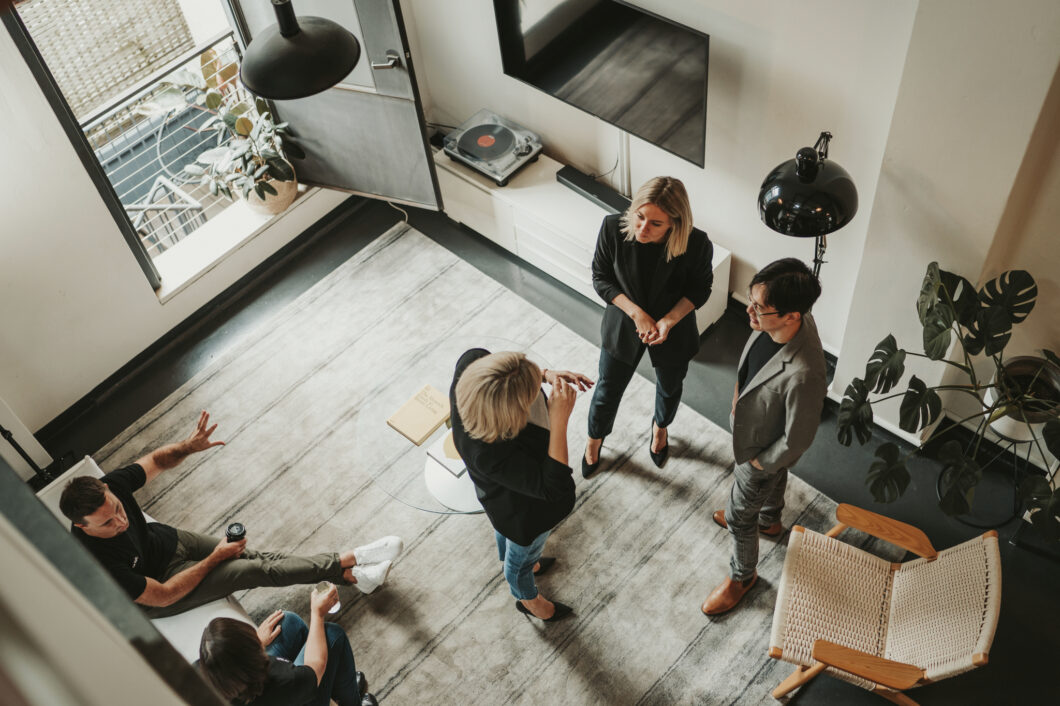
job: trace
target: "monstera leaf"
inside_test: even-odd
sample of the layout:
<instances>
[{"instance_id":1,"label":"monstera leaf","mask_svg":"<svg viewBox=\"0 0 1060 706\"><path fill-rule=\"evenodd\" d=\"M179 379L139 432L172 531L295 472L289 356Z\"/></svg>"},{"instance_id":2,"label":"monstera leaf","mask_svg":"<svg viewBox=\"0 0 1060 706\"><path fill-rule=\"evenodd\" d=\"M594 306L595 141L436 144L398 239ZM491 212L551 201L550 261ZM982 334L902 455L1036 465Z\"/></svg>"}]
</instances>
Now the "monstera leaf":
<instances>
[{"instance_id":1,"label":"monstera leaf","mask_svg":"<svg viewBox=\"0 0 1060 706\"><path fill-rule=\"evenodd\" d=\"M857 437L859 444L863 445L871 438L873 414L868 397L868 391L864 381L855 378L847 387L840 405L837 421L837 437L839 442L845 446L850 446L853 434Z\"/></svg>"},{"instance_id":2,"label":"monstera leaf","mask_svg":"<svg viewBox=\"0 0 1060 706\"><path fill-rule=\"evenodd\" d=\"M879 446L874 454L878 459L871 464L866 481L875 500L882 503L890 503L899 498L905 492L910 480L910 476L897 446L893 443L888 442Z\"/></svg>"},{"instance_id":3,"label":"monstera leaf","mask_svg":"<svg viewBox=\"0 0 1060 706\"><path fill-rule=\"evenodd\" d=\"M934 421L940 415L942 408L942 402L934 388L928 388L923 381L913 375L900 404L900 428L904 431L911 433L918 431Z\"/></svg>"},{"instance_id":4,"label":"monstera leaf","mask_svg":"<svg viewBox=\"0 0 1060 706\"><path fill-rule=\"evenodd\" d=\"M941 285L941 276L937 261L933 262L928 265L917 302L917 309L918 315L922 324L926 324L929 315L936 307L939 301L938 293Z\"/></svg>"},{"instance_id":5,"label":"monstera leaf","mask_svg":"<svg viewBox=\"0 0 1060 706\"><path fill-rule=\"evenodd\" d=\"M945 271L940 271L940 279L944 295L952 305L956 319L960 325L966 328L970 328L975 318L976 313L980 307L978 296L974 286L966 279L953 273Z\"/></svg>"},{"instance_id":6,"label":"monstera leaf","mask_svg":"<svg viewBox=\"0 0 1060 706\"><path fill-rule=\"evenodd\" d=\"M878 343L867 364L866 368L865 385L877 393L886 393L895 386L904 373L904 363L906 352L897 348L897 344L893 335L889 334L885 339Z\"/></svg>"},{"instance_id":7,"label":"monstera leaf","mask_svg":"<svg viewBox=\"0 0 1060 706\"><path fill-rule=\"evenodd\" d=\"M1060 458L1060 421L1052 420L1045 424L1042 431L1042 435L1047 448L1052 455L1056 458Z\"/></svg>"},{"instance_id":8,"label":"monstera leaf","mask_svg":"<svg viewBox=\"0 0 1060 706\"><path fill-rule=\"evenodd\" d=\"M994 355L1004 349L1011 336L1011 322L1009 317L1001 306L987 306L978 310L972 325L963 340L967 352L972 356L984 351L988 355Z\"/></svg>"},{"instance_id":9,"label":"monstera leaf","mask_svg":"<svg viewBox=\"0 0 1060 706\"><path fill-rule=\"evenodd\" d=\"M965 514L970 510L974 497L975 488L982 475L982 470L974 460L965 456L958 441L947 441L940 449L938 456L943 465L940 480L941 497L939 507L948 515L954 516Z\"/></svg>"},{"instance_id":10,"label":"monstera leaf","mask_svg":"<svg viewBox=\"0 0 1060 706\"><path fill-rule=\"evenodd\" d=\"M1012 270L1003 273L997 278L987 283L978 293L978 297L985 307L998 307L1004 312L1009 326L1023 321L1034 307L1038 292L1037 286L1034 279L1028 272L1021 270Z\"/></svg>"},{"instance_id":11,"label":"monstera leaf","mask_svg":"<svg viewBox=\"0 0 1060 706\"><path fill-rule=\"evenodd\" d=\"M928 315L923 328L923 339L925 355L932 360L940 360L944 359L951 343L952 330L950 327L953 321L951 308L947 313L947 307L941 305L936 307Z\"/></svg>"}]
</instances>

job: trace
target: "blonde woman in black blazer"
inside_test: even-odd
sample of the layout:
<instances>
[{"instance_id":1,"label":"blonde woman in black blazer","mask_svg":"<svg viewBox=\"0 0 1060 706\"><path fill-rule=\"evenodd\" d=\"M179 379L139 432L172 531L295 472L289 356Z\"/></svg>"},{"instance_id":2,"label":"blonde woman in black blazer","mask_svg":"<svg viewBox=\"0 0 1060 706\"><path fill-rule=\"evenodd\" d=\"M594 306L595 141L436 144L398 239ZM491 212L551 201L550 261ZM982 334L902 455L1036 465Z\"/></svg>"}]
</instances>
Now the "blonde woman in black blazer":
<instances>
[{"instance_id":1,"label":"blonde woman in black blazer","mask_svg":"<svg viewBox=\"0 0 1060 706\"><path fill-rule=\"evenodd\" d=\"M575 400L576 389L586 390L594 384L585 376L564 371L543 370L521 353L507 352L492 353L480 348L466 351L457 362L450 397L454 443L475 485L477 496L494 528L498 551L517 611L545 620L557 620L573 612L569 606L540 596L534 577L545 572L556 559L540 556L551 531L574 508L575 494L566 441L568 420ZM547 399L542 388L543 381L552 385L552 393Z\"/></svg>"},{"instance_id":2,"label":"blonde woman in black blazer","mask_svg":"<svg viewBox=\"0 0 1060 706\"><path fill-rule=\"evenodd\" d=\"M582 460L582 475L588 477L599 468L602 441L611 432L622 395L646 349L656 373L656 401L648 450L654 463L661 468L668 455L668 427L677 412L688 364L699 349L699 336L693 312L708 300L713 280L712 265L713 246L704 232L694 229L687 193L681 181L671 177L655 177L639 188L625 214L604 217L592 265L593 287L607 304L601 327L602 342L598 377L588 417L588 442Z\"/></svg>"}]
</instances>

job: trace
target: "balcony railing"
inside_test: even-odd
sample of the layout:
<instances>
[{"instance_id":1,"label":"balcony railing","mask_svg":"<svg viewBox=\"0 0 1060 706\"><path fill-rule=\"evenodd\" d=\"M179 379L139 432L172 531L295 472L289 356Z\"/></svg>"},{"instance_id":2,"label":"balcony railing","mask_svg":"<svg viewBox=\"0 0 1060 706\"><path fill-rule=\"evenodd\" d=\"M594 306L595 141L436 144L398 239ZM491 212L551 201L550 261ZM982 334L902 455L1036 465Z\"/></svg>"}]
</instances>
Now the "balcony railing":
<instances>
[{"instance_id":1,"label":"balcony railing","mask_svg":"<svg viewBox=\"0 0 1060 706\"><path fill-rule=\"evenodd\" d=\"M211 195L209 188L199 184L199 179L183 172L183 167L194 162L201 153L218 146L217 133L199 131L212 114L204 106L206 90L217 90L226 96L245 93L237 78L240 55L231 32L227 32L183 55L85 120L81 127L151 257L173 246L231 203L226 197Z\"/></svg>"}]
</instances>

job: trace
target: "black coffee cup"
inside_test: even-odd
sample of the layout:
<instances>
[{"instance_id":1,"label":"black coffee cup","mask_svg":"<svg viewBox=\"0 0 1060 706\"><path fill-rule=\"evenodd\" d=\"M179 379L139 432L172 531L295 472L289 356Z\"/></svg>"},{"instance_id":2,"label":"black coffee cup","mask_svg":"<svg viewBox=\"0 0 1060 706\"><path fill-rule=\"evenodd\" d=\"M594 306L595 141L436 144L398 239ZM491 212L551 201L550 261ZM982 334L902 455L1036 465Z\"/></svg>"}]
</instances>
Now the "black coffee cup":
<instances>
[{"instance_id":1,"label":"black coffee cup","mask_svg":"<svg viewBox=\"0 0 1060 706\"><path fill-rule=\"evenodd\" d=\"M245 539L246 535L246 530L244 525L237 522L229 524L226 531L226 537L228 542L236 542Z\"/></svg>"}]
</instances>

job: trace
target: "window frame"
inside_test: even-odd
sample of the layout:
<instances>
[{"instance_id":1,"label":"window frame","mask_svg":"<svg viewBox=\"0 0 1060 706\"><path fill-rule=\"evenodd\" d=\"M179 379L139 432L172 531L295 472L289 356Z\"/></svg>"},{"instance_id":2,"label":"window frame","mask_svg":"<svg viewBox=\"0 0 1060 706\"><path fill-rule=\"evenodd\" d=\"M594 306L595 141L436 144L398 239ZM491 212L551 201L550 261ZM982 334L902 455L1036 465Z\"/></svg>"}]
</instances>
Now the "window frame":
<instances>
[{"instance_id":1,"label":"window frame","mask_svg":"<svg viewBox=\"0 0 1060 706\"><path fill-rule=\"evenodd\" d=\"M84 168L145 275L152 289L157 290L161 287L161 277L120 201L114 188L95 155L71 108L66 100L45 61L15 9L12 5L6 10L0 12L0 17L64 130Z\"/></svg>"}]
</instances>

